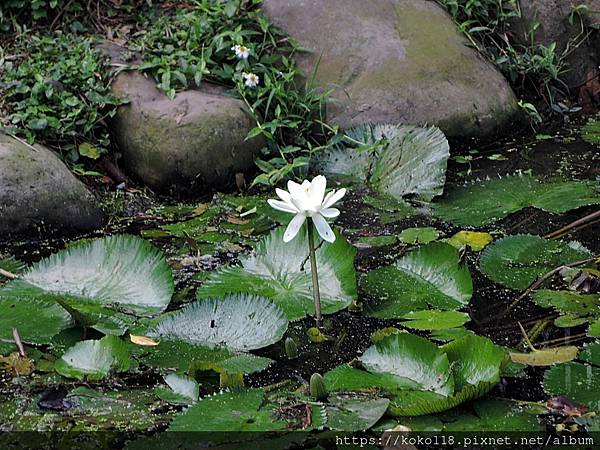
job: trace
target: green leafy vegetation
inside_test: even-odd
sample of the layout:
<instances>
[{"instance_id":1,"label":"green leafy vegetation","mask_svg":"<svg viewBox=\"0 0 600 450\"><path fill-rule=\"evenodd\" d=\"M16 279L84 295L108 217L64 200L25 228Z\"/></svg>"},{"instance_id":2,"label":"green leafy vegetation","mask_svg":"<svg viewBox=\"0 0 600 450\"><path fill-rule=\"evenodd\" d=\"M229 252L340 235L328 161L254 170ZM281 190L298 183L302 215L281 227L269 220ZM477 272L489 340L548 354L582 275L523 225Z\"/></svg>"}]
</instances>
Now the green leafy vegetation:
<instances>
[{"instance_id":1,"label":"green leafy vegetation","mask_svg":"<svg viewBox=\"0 0 600 450\"><path fill-rule=\"evenodd\" d=\"M514 235L496 241L484 250L480 260L480 270L493 281L513 289L525 289L540 277L562 265L590 258L590 253L575 242L568 243L554 240L547 240L541 237L532 235Z\"/></svg>"},{"instance_id":2,"label":"green leafy vegetation","mask_svg":"<svg viewBox=\"0 0 600 450\"><path fill-rule=\"evenodd\" d=\"M300 235L287 244L283 243L284 229L280 227L259 243L254 254L241 259L241 266L226 267L211 274L197 293L198 298L218 297L230 292L240 292L251 293L267 298L280 307L289 320L297 320L314 313L314 303L311 291L312 283L309 268L303 270L308 258L307 234L302 229ZM348 306L356 297L356 278L353 262L355 251L352 247L342 236L338 236L333 244L320 246L316 253L319 264L319 274L322 281L321 290L322 311L326 314L331 314Z\"/></svg>"},{"instance_id":3,"label":"green leafy vegetation","mask_svg":"<svg viewBox=\"0 0 600 450\"><path fill-rule=\"evenodd\" d=\"M457 225L478 227L491 224L527 207L534 207L549 212L558 214L581 207L600 203L599 186L597 182L589 181L542 180L534 176L520 173L514 175L486 180L471 182L462 186L456 186L447 190L445 195L433 205L434 214L444 220Z\"/></svg>"},{"instance_id":4,"label":"green leafy vegetation","mask_svg":"<svg viewBox=\"0 0 600 450\"><path fill-rule=\"evenodd\" d=\"M443 133L436 127L425 128L406 125L383 124L379 125L357 127L346 132L346 145L339 144L323 154L316 160L314 170L319 173L367 183L378 192L392 197L398 201L408 195L413 195L422 200L429 201L443 192L447 162L449 155L449 145Z\"/></svg>"},{"instance_id":5,"label":"green leafy vegetation","mask_svg":"<svg viewBox=\"0 0 600 450\"><path fill-rule=\"evenodd\" d=\"M467 304L471 297L473 289L471 276L467 267L459 262L458 251L453 247L444 243L432 243L415 250L401 258L392 265L370 271L361 280L361 288L372 301L366 305L367 314L380 318L398 318L409 312L431 308L438 309L458 309Z\"/></svg>"}]
</instances>

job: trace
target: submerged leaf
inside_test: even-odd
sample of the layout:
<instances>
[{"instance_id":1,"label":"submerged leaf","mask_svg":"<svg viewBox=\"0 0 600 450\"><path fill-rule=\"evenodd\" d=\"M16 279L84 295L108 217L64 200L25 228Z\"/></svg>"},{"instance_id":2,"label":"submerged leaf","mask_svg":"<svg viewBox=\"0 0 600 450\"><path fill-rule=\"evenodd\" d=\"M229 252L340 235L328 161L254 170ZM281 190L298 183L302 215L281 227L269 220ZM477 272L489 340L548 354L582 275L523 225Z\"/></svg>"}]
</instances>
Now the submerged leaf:
<instances>
[{"instance_id":1,"label":"submerged leaf","mask_svg":"<svg viewBox=\"0 0 600 450\"><path fill-rule=\"evenodd\" d=\"M402 242L409 244L427 244L435 240L439 237L439 231L432 227L423 227L419 228L409 228L405 229L400 233L399 237Z\"/></svg>"},{"instance_id":2,"label":"submerged leaf","mask_svg":"<svg viewBox=\"0 0 600 450\"><path fill-rule=\"evenodd\" d=\"M27 343L44 344L49 343L54 336L72 325L72 320L69 314L61 307L55 303L46 301L34 300L12 296L9 298L4 298L0 297L0 340L13 342L13 334L12 329L16 328L23 342Z\"/></svg>"},{"instance_id":3,"label":"submerged leaf","mask_svg":"<svg viewBox=\"0 0 600 450\"><path fill-rule=\"evenodd\" d=\"M414 250L390 266L370 271L361 279L361 287L374 302L367 305L367 313L372 316L380 318L399 318L411 311L422 310L430 307L438 309L457 309L469 303L473 290L472 281L468 268L460 264L457 249L445 243L432 243Z\"/></svg>"},{"instance_id":4,"label":"submerged leaf","mask_svg":"<svg viewBox=\"0 0 600 450\"><path fill-rule=\"evenodd\" d=\"M422 200L428 201L443 192L447 162L449 155L449 145L443 133L436 127L418 127L410 125L364 125L348 131L354 140L372 148L369 150L340 147L331 150L320 157L316 164L316 171L325 175L344 176L360 182L366 182L379 192L399 199L407 195L413 195Z\"/></svg>"},{"instance_id":5,"label":"submerged leaf","mask_svg":"<svg viewBox=\"0 0 600 450\"><path fill-rule=\"evenodd\" d=\"M247 351L261 348L279 341L287 329L288 323L287 319L279 307L265 299L254 295L241 294L227 296L222 299L207 299L198 301L186 306L174 314L167 314L147 335L171 341L182 341L189 344L211 347L224 346L233 351Z\"/></svg>"},{"instance_id":6,"label":"submerged leaf","mask_svg":"<svg viewBox=\"0 0 600 450\"><path fill-rule=\"evenodd\" d=\"M55 366L56 371L65 377L74 378L80 380L100 380L106 377L111 371L122 372L127 371L130 366L129 354L125 343L118 338L113 336L106 336L99 340L91 340L81 341L66 351L60 359L56 361Z\"/></svg>"},{"instance_id":7,"label":"submerged leaf","mask_svg":"<svg viewBox=\"0 0 600 450\"><path fill-rule=\"evenodd\" d=\"M284 227L280 227L258 244L255 254L241 259L241 267L234 266L221 269L211 275L197 292L198 298L218 297L235 292L253 294L269 299L281 308L289 320L296 320L314 313L314 302L312 292L312 282L308 260L308 246L306 233L301 232L295 239L288 243L283 242ZM357 298L354 262L355 249L339 234L333 244L323 243L316 252L320 285L322 312L329 315L350 305Z\"/></svg>"},{"instance_id":8,"label":"submerged leaf","mask_svg":"<svg viewBox=\"0 0 600 450\"><path fill-rule=\"evenodd\" d=\"M434 206L434 214L444 220L457 225L477 227L493 223L515 212L527 207L535 207L551 213L561 213L584 206L595 204L600 204L599 186L597 182L587 181L541 180L533 176L521 173L515 175L474 182L448 189L444 197L439 200Z\"/></svg>"},{"instance_id":9,"label":"submerged leaf","mask_svg":"<svg viewBox=\"0 0 600 450\"><path fill-rule=\"evenodd\" d=\"M541 237L533 235L514 235L498 240L483 251L480 260L480 270L493 281L513 289L525 289L539 277L562 265L588 258L590 254L580 246L555 240L547 240Z\"/></svg>"},{"instance_id":10,"label":"submerged leaf","mask_svg":"<svg viewBox=\"0 0 600 450\"><path fill-rule=\"evenodd\" d=\"M85 240L77 243L35 264L21 275L19 279L12 281L0 290L0 296L16 296L56 300L71 297L77 300L95 302L103 306L140 315L156 314L164 310L169 303L174 290L172 274L163 255L152 245L140 238L126 235L118 235L89 241Z\"/></svg>"}]
</instances>

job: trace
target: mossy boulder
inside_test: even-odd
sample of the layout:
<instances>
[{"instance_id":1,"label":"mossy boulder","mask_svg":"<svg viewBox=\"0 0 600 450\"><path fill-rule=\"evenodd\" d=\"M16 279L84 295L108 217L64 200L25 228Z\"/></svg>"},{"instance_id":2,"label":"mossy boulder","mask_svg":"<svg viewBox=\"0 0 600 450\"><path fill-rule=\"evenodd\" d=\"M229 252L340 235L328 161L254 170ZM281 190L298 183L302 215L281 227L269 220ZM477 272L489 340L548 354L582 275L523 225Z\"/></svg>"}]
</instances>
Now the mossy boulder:
<instances>
[{"instance_id":1,"label":"mossy boulder","mask_svg":"<svg viewBox=\"0 0 600 450\"><path fill-rule=\"evenodd\" d=\"M122 153L124 164L138 179L156 191L163 193L203 193L214 187L234 186L235 173L252 171L254 156L264 143L258 139L245 140L247 133L254 125L251 119L243 110L243 101L226 95L224 89L206 84L199 90L191 90L178 93L174 99L170 99L157 89L155 82L136 72L120 74L112 85L113 93L130 101L119 109L111 124L111 130Z\"/></svg>"},{"instance_id":2,"label":"mossy boulder","mask_svg":"<svg viewBox=\"0 0 600 450\"><path fill-rule=\"evenodd\" d=\"M54 153L41 145L29 146L7 135L0 133L0 236L25 233L44 233L48 231L68 232L73 231L87 231L102 226L103 216L93 196L82 182L78 180Z\"/></svg>"},{"instance_id":3,"label":"mossy boulder","mask_svg":"<svg viewBox=\"0 0 600 450\"><path fill-rule=\"evenodd\" d=\"M316 69L316 80L323 88L332 90L333 101L328 105L328 119L344 128L360 124L378 122L407 123L426 123L438 125L449 136L469 136L486 137L497 133L514 119L518 111L517 101L510 87L501 74L475 51L465 45L466 38L460 34L448 14L434 2L423 0L264 0L263 11L270 19L312 52L299 58L299 63L309 78Z\"/></svg>"},{"instance_id":4,"label":"mossy boulder","mask_svg":"<svg viewBox=\"0 0 600 450\"><path fill-rule=\"evenodd\" d=\"M561 79L567 83L571 88L577 88L600 74L594 72L600 64L600 33L598 29L600 25L600 0L520 0L521 12L521 18L516 21L514 35L518 42L524 45L529 45L531 41L530 31L534 25L537 27L533 37L536 43L547 46L555 43L557 57L564 57L564 62L567 66L567 70L561 74ZM580 9L581 14L572 14L577 6L584 7Z\"/></svg>"}]
</instances>

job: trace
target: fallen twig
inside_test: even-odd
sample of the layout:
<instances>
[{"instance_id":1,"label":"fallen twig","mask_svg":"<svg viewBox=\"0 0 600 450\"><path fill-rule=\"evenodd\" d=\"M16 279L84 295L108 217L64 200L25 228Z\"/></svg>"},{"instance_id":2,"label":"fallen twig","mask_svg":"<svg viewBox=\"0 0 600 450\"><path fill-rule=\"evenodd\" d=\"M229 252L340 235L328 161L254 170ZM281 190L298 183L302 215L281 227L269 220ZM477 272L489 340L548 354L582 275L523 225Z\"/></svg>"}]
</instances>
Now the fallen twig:
<instances>
[{"instance_id":1,"label":"fallen twig","mask_svg":"<svg viewBox=\"0 0 600 450\"><path fill-rule=\"evenodd\" d=\"M558 238L562 236L571 230L585 224L586 225L591 225L595 219L600 219L600 210L597 211L585 216L559 229L544 236L544 238L549 239L554 239Z\"/></svg>"},{"instance_id":2,"label":"fallen twig","mask_svg":"<svg viewBox=\"0 0 600 450\"><path fill-rule=\"evenodd\" d=\"M15 344L18 350L21 357L26 357L27 355L23 344L17 329L16 328L12 328L12 332Z\"/></svg>"},{"instance_id":3,"label":"fallen twig","mask_svg":"<svg viewBox=\"0 0 600 450\"><path fill-rule=\"evenodd\" d=\"M0 275L10 279L13 280L19 277L17 275L0 268Z\"/></svg>"}]
</instances>

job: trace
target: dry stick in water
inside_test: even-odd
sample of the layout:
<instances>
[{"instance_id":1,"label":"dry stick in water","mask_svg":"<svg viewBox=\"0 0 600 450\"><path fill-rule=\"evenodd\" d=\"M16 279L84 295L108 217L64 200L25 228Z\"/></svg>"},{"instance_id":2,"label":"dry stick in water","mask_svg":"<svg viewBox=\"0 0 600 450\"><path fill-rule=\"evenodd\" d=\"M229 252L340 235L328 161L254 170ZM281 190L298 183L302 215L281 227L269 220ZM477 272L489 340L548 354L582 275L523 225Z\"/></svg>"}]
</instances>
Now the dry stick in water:
<instances>
[{"instance_id":1,"label":"dry stick in water","mask_svg":"<svg viewBox=\"0 0 600 450\"><path fill-rule=\"evenodd\" d=\"M12 273L0 268L0 275L10 279L13 280L17 278L18 278L18 276Z\"/></svg>"},{"instance_id":2,"label":"dry stick in water","mask_svg":"<svg viewBox=\"0 0 600 450\"><path fill-rule=\"evenodd\" d=\"M555 239L560 237L567 233L573 229L581 226L582 225L588 226L594 223L595 219L600 219L600 210L597 211L575 221L555 231L544 236L544 238L549 239Z\"/></svg>"},{"instance_id":3,"label":"dry stick in water","mask_svg":"<svg viewBox=\"0 0 600 450\"><path fill-rule=\"evenodd\" d=\"M21 357L26 357L27 355L21 339L17 329L16 328L12 328L12 332L15 344L18 350Z\"/></svg>"},{"instance_id":4,"label":"dry stick in water","mask_svg":"<svg viewBox=\"0 0 600 450\"><path fill-rule=\"evenodd\" d=\"M553 276L561 270L565 268L570 268L579 266L588 263L597 259L600 257L600 254L589 258L560 266L553 269L538 279L532 284L518 297L512 302L509 306L499 317L503 317L515 307L519 302L533 291L538 288L547 280Z\"/></svg>"}]
</instances>

